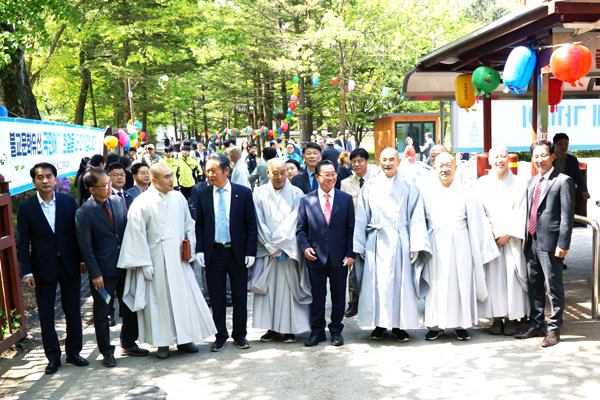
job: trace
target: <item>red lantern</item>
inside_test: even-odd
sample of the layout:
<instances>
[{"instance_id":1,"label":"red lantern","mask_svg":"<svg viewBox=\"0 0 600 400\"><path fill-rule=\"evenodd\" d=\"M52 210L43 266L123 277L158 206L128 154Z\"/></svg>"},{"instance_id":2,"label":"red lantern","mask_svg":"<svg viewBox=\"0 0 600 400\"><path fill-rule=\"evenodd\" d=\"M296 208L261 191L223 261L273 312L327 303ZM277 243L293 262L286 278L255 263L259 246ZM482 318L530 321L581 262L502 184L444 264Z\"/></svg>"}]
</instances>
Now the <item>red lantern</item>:
<instances>
[{"instance_id":1,"label":"red lantern","mask_svg":"<svg viewBox=\"0 0 600 400\"><path fill-rule=\"evenodd\" d=\"M295 110L295 102L292 102L289 104L289 108L293 111Z\"/></svg>"},{"instance_id":2,"label":"red lantern","mask_svg":"<svg viewBox=\"0 0 600 400\"><path fill-rule=\"evenodd\" d=\"M339 81L338 77L334 77L330 79L332 80L331 81L333 85L337 85Z\"/></svg>"},{"instance_id":3,"label":"red lantern","mask_svg":"<svg viewBox=\"0 0 600 400\"><path fill-rule=\"evenodd\" d=\"M550 60L550 64L553 74L556 78L569 83L575 87L575 83L582 85L579 79L586 76L590 70L592 63L592 55L589 49L579 44L567 44L554 51Z\"/></svg>"},{"instance_id":4,"label":"red lantern","mask_svg":"<svg viewBox=\"0 0 600 400\"><path fill-rule=\"evenodd\" d=\"M555 112L556 108L555 106L561 102L563 94L563 81L555 78L549 78L548 101L549 106L550 104L550 110L552 113Z\"/></svg>"}]
</instances>

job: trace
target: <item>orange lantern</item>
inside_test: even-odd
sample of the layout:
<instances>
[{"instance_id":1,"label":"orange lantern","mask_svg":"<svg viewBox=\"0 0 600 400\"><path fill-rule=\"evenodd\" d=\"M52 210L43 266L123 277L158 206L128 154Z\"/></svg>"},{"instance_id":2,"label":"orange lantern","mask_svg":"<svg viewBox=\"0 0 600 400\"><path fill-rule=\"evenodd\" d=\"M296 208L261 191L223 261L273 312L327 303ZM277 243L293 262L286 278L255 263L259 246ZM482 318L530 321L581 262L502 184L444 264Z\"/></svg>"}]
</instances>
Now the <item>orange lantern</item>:
<instances>
[{"instance_id":1,"label":"orange lantern","mask_svg":"<svg viewBox=\"0 0 600 400\"><path fill-rule=\"evenodd\" d=\"M550 104L550 110L552 113L556 111L556 106L561 102L563 94L563 81L555 78L549 78L548 101L549 106Z\"/></svg>"},{"instance_id":2,"label":"orange lantern","mask_svg":"<svg viewBox=\"0 0 600 400\"><path fill-rule=\"evenodd\" d=\"M589 49L579 44L568 44L558 48L552 55L550 60L550 64L553 74L556 78L569 83L575 87L575 82L583 86L579 80L587 75L590 70L592 63L592 55Z\"/></svg>"}]
</instances>

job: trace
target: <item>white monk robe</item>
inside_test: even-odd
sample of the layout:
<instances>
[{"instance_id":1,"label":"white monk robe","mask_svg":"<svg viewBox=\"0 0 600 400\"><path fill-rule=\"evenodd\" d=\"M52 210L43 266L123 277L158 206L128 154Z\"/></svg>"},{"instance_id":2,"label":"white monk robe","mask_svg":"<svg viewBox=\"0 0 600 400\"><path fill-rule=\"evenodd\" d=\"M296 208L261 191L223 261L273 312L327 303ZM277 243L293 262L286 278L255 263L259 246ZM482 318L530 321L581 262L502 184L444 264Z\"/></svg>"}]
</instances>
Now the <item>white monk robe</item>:
<instances>
[{"instance_id":1,"label":"white monk robe","mask_svg":"<svg viewBox=\"0 0 600 400\"><path fill-rule=\"evenodd\" d=\"M418 294L415 285L415 270L411 264L411 252L431 252L423 205L419 191L413 183L406 180L398 173L391 179L382 173L364 184L359 198L353 240L353 249L355 253L364 255L365 259L358 309L358 326L378 326L386 328L415 329L419 327L419 315L417 303Z\"/></svg>"},{"instance_id":2,"label":"white monk robe","mask_svg":"<svg viewBox=\"0 0 600 400\"><path fill-rule=\"evenodd\" d=\"M257 256L249 284L249 291L254 292L253 328L270 330L284 334L299 334L310 330L309 307L312 301L308 271L304 262L304 256L297 243L295 232L299 202L304 193L287 180L281 190L276 191L271 182L257 188L254 194L254 202L257 216L258 238Z\"/></svg>"},{"instance_id":3,"label":"white monk robe","mask_svg":"<svg viewBox=\"0 0 600 400\"><path fill-rule=\"evenodd\" d=\"M157 347L188 343L201 340L217 332L209 309L200 290L190 263L181 261L181 243L185 237L190 241L192 251L196 247L195 224L189 212L187 202L182 194L173 190L164 195L152 185L147 191L141 194L131 206L128 213L128 221L119 258L118 267L128 269L124 289L124 300L133 312L137 312L140 341ZM145 280L142 271L143 266L154 266L154 280Z\"/></svg>"},{"instance_id":4,"label":"white monk robe","mask_svg":"<svg viewBox=\"0 0 600 400\"><path fill-rule=\"evenodd\" d=\"M245 160L245 157L241 157L235 165L232 171L231 182L244 186L248 188L252 188L249 181L249 174Z\"/></svg>"},{"instance_id":5,"label":"white monk robe","mask_svg":"<svg viewBox=\"0 0 600 400\"><path fill-rule=\"evenodd\" d=\"M510 320L519 319L529 314L529 304L527 292L527 271L524 253L524 246L527 206L526 194L527 190L527 181L507 171L503 178L498 180L496 174L492 172L477 181L475 188L491 221L493 229L498 233L511 235L510 239L503 246L499 247L500 256L484 266L488 291L488 297L480 306L480 316L488 318L497 317L506 317Z\"/></svg>"},{"instance_id":6,"label":"white monk robe","mask_svg":"<svg viewBox=\"0 0 600 400\"><path fill-rule=\"evenodd\" d=\"M477 301L484 301L487 295L483 265L498 257L499 253L488 221L480 201L471 193L471 189L454 179L448 188L444 187L438 179L430 179L422 190L428 226L430 231L433 255L429 263L430 289L425 299L425 325L430 328L468 328L478 323L478 314Z\"/></svg>"}]
</instances>

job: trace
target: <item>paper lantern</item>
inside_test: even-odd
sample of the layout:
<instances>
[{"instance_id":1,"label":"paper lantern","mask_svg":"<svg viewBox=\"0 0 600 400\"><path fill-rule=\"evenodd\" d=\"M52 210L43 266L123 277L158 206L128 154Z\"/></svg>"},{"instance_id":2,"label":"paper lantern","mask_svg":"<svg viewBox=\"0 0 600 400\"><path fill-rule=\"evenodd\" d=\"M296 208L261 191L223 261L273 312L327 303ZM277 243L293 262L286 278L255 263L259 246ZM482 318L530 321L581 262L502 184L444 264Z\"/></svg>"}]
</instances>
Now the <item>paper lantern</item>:
<instances>
[{"instance_id":1,"label":"paper lantern","mask_svg":"<svg viewBox=\"0 0 600 400\"><path fill-rule=\"evenodd\" d=\"M314 87L317 87L319 82L319 75L314 74L312 78L312 82Z\"/></svg>"},{"instance_id":2,"label":"paper lantern","mask_svg":"<svg viewBox=\"0 0 600 400\"><path fill-rule=\"evenodd\" d=\"M291 102L289 105L289 108L293 111L294 111L296 107L296 103L295 102Z\"/></svg>"},{"instance_id":3,"label":"paper lantern","mask_svg":"<svg viewBox=\"0 0 600 400\"><path fill-rule=\"evenodd\" d=\"M337 77L333 77L332 76L331 81L333 85L337 85L339 81L339 78Z\"/></svg>"},{"instance_id":4,"label":"paper lantern","mask_svg":"<svg viewBox=\"0 0 600 400\"><path fill-rule=\"evenodd\" d=\"M8 115L8 111L6 107L2 105L0 105L0 117L7 117Z\"/></svg>"},{"instance_id":5,"label":"paper lantern","mask_svg":"<svg viewBox=\"0 0 600 400\"><path fill-rule=\"evenodd\" d=\"M353 91L355 88L355 81L351 79L348 82L348 91Z\"/></svg>"},{"instance_id":6,"label":"paper lantern","mask_svg":"<svg viewBox=\"0 0 600 400\"><path fill-rule=\"evenodd\" d=\"M563 91L563 81L555 78L549 78L548 97L548 103L550 106L550 110L552 113L556 111L556 106L562 101Z\"/></svg>"},{"instance_id":7,"label":"paper lantern","mask_svg":"<svg viewBox=\"0 0 600 400\"><path fill-rule=\"evenodd\" d=\"M299 90L298 87L293 87L292 90L293 95L297 95L296 96L299 94Z\"/></svg>"},{"instance_id":8,"label":"paper lantern","mask_svg":"<svg viewBox=\"0 0 600 400\"><path fill-rule=\"evenodd\" d=\"M114 136L106 136L104 139L104 143L107 148L111 149L116 147L118 143L118 139Z\"/></svg>"},{"instance_id":9,"label":"paper lantern","mask_svg":"<svg viewBox=\"0 0 600 400\"><path fill-rule=\"evenodd\" d=\"M475 89L476 89L475 94L477 97L485 95L488 99L490 97L492 92L499 86L500 82L500 76L498 72L491 68L484 66L480 66L473 72L472 77L472 83Z\"/></svg>"},{"instance_id":10,"label":"paper lantern","mask_svg":"<svg viewBox=\"0 0 600 400\"><path fill-rule=\"evenodd\" d=\"M294 102L298 100L298 97L296 95L292 95L290 98L291 101Z\"/></svg>"},{"instance_id":11,"label":"paper lantern","mask_svg":"<svg viewBox=\"0 0 600 400\"><path fill-rule=\"evenodd\" d=\"M288 124L287 123L283 123L281 126L281 130L285 132L285 130L286 132L288 128Z\"/></svg>"},{"instance_id":12,"label":"paper lantern","mask_svg":"<svg viewBox=\"0 0 600 400\"><path fill-rule=\"evenodd\" d=\"M370 84L366 84L364 87L364 91L368 93L370 93L372 90L372 85Z\"/></svg>"},{"instance_id":13,"label":"paper lantern","mask_svg":"<svg viewBox=\"0 0 600 400\"><path fill-rule=\"evenodd\" d=\"M387 97L389 94L389 88L384 86L382 89L382 97Z\"/></svg>"},{"instance_id":14,"label":"paper lantern","mask_svg":"<svg viewBox=\"0 0 600 400\"><path fill-rule=\"evenodd\" d=\"M524 46L520 46L513 49L509 55L503 71L503 80L505 87L504 91L506 94L510 90L512 93L517 94L525 93L527 89L527 86L533 74L536 63L536 53L531 49Z\"/></svg>"},{"instance_id":15,"label":"paper lantern","mask_svg":"<svg viewBox=\"0 0 600 400\"><path fill-rule=\"evenodd\" d=\"M463 74L456 77L455 82L455 97L458 107L463 109L468 112L470 107L472 107L475 103L475 90L472 84L472 74Z\"/></svg>"},{"instance_id":16,"label":"paper lantern","mask_svg":"<svg viewBox=\"0 0 600 400\"><path fill-rule=\"evenodd\" d=\"M295 84L299 83L300 78L299 77L298 75L295 75L292 80L293 80L293 81Z\"/></svg>"},{"instance_id":17,"label":"paper lantern","mask_svg":"<svg viewBox=\"0 0 600 400\"><path fill-rule=\"evenodd\" d=\"M579 44L568 44L558 48L553 53L550 60L550 65L554 76L559 79L570 84L575 87L577 82L580 86L584 86L579 80L587 75L590 70L592 63L592 55L589 49Z\"/></svg>"}]
</instances>

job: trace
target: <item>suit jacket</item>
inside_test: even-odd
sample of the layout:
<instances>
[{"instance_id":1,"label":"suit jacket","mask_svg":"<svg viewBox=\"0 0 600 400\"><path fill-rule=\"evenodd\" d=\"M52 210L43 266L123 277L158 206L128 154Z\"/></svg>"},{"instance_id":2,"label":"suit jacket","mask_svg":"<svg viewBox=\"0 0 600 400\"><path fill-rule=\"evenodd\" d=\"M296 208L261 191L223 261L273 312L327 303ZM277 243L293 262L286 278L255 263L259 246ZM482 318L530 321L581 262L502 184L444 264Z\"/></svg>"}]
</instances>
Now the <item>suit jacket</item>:
<instances>
[{"instance_id":1,"label":"suit jacket","mask_svg":"<svg viewBox=\"0 0 600 400\"><path fill-rule=\"evenodd\" d=\"M255 209L251 190L243 186L231 183L231 200L229 218L229 224L231 244L235 260L239 267L245 267L244 256L250 256L255 257L257 249L257 225ZM209 264L213 253L215 240L215 213L213 199L213 186L210 185L198 191L196 203L196 252L203 252L205 256L205 263Z\"/></svg>"},{"instance_id":2,"label":"suit jacket","mask_svg":"<svg viewBox=\"0 0 600 400\"><path fill-rule=\"evenodd\" d=\"M563 249L569 249L574 219L574 199L573 180L565 174L558 173L558 170L553 170L543 191L540 198L538 207L536 225L537 243L541 251L554 252L557 246ZM529 217L535 192L536 186L539 180L539 174L530 179L528 186L528 194L527 223L526 228L529 224ZM527 234L528 241L531 235Z\"/></svg>"},{"instance_id":3,"label":"suit jacket","mask_svg":"<svg viewBox=\"0 0 600 400\"><path fill-rule=\"evenodd\" d=\"M118 260L127 218L127 209L124 201L118 195L113 195L109 198L114 226L112 226L101 205L91 196L77 211L75 219L76 220L77 238L83 259L88 268L88 272L91 278L104 277L116 277Z\"/></svg>"},{"instance_id":4,"label":"suit jacket","mask_svg":"<svg viewBox=\"0 0 600 400\"><path fill-rule=\"evenodd\" d=\"M55 226L55 232L53 232L43 212L36 194L20 205L17 216L17 229L18 233L17 242L18 258L23 276L32 272L36 281L47 282L57 281L60 274L59 256L66 267L66 273L70 276L79 276L80 256L76 238L75 217L77 206L74 196L55 192L56 205Z\"/></svg>"},{"instance_id":5,"label":"suit jacket","mask_svg":"<svg viewBox=\"0 0 600 400\"><path fill-rule=\"evenodd\" d=\"M313 191L311 187L310 182L309 175L307 170L305 170L293 177L291 182L295 186L299 188L303 191L304 194L307 194Z\"/></svg>"},{"instance_id":6,"label":"suit jacket","mask_svg":"<svg viewBox=\"0 0 600 400\"><path fill-rule=\"evenodd\" d=\"M142 193L144 192L136 185L135 184L132 188L127 190L126 193L128 194L134 199Z\"/></svg>"},{"instance_id":7,"label":"suit jacket","mask_svg":"<svg viewBox=\"0 0 600 400\"><path fill-rule=\"evenodd\" d=\"M353 236L355 217L352 196L337 189L335 191L330 222L327 226L325 218L318 199L318 189L302 197L300 201L296 234L299 245L304 253L310 246L314 249L317 257L316 261L307 261L309 268L322 268L326 265L328 257L333 267L341 266L345 257L354 258L353 245Z\"/></svg>"},{"instance_id":8,"label":"suit jacket","mask_svg":"<svg viewBox=\"0 0 600 400\"><path fill-rule=\"evenodd\" d=\"M327 160L331 161L334 165L334 167L337 171L338 164L338 160L340 153L340 151L339 151L333 147L329 146L326 146L324 150L322 152L322 160Z\"/></svg>"},{"instance_id":9,"label":"suit jacket","mask_svg":"<svg viewBox=\"0 0 600 400\"><path fill-rule=\"evenodd\" d=\"M198 193L199 191L207 186L207 182L200 182L195 185L192 188L191 196L190 197L188 206L189 206L190 213L193 219L196 220L197 205L198 197Z\"/></svg>"},{"instance_id":10,"label":"suit jacket","mask_svg":"<svg viewBox=\"0 0 600 400\"><path fill-rule=\"evenodd\" d=\"M580 192L588 192L587 186L584 180L583 175L579 167L579 163L577 157L567 153L565 161L565 170L563 173L573 179L575 186ZM556 163L556 156L555 161Z\"/></svg>"},{"instance_id":11,"label":"suit jacket","mask_svg":"<svg viewBox=\"0 0 600 400\"><path fill-rule=\"evenodd\" d=\"M269 180L267 173L268 166L267 162L263 161L257 165L253 172L250 174L249 179L250 184L255 184L258 179L258 187L267 184Z\"/></svg>"},{"instance_id":12,"label":"suit jacket","mask_svg":"<svg viewBox=\"0 0 600 400\"><path fill-rule=\"evenodd\" d=\"M128 210L134 200L134 198L131 194L127 193L127 190L123 190L123 199ZM113 195L116 195L118 198L118 194L116 194L113 188Z\"/></svg>"}]
</instances>

